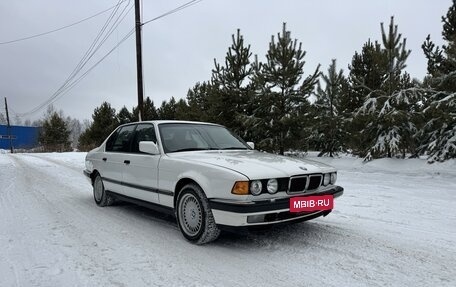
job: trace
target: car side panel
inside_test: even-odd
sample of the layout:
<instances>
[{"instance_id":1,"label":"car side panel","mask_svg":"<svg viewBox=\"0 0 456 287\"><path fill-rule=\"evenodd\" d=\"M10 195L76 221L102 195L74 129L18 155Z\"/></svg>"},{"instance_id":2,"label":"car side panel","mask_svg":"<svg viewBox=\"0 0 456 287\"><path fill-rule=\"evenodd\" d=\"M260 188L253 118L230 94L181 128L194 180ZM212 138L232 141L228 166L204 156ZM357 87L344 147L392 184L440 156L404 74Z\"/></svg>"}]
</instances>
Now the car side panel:
<instances>
[{"instance_id":1,"label":"car side panel","mask_svg":"<svg viewBox=\"0 0 456 287\"><path fill-rule=\"evenodd\" d=\"M243 200L247 197L231 194L231 190L236 181L248 181L247 177L241 174L231 170L219 167L172 158L167 156L163 156L160 161L159 168L159 180L158 185L160 190L174 192L177 184L182 179L187 178L196 182L203 190L208 198L218 198L238 200ZM173 199L175 197L160 193L160 204L170 207L173 207Z\"/></svg>"},{"instance_id":2,"label":"car side panel","mask_svg":"<svg viewBox=\"0 0 456 287\"><path fill-rule=\"evenodd\" d=\"M119 181L122 181L122 170L124 165L123 158L122 154L118 153L105 153L103 157L108 159L101 162L102 167L100 173L102 177L104 185L105 185L105 189L115 192L122 192L122 187Z\"/></svg>"},{"instance_id":3,"label":"car side panel","mask_svg":"<svg viewBox=\"0 0 456 287\"><path fill-rule=\"evenodd\" d=\"M123 185L123 194L127 196L150 202L155 203L159 203L158 188L158 164L160 155L136 154L130 153L128 154L124 154L124 158L130 162L129 164L124 164L122 177Z\"/></svg>"}]
</instances>

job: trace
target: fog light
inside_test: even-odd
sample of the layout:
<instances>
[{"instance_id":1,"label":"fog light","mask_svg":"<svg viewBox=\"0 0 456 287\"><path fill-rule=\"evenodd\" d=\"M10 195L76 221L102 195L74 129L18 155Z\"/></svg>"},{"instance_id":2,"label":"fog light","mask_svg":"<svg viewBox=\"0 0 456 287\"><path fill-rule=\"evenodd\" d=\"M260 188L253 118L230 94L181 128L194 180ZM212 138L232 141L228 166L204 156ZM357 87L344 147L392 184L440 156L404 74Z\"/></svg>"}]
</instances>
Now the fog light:
<instances>
[{"instance_id":1,"label":"fog light","mask_svg":"<svg viewBox=\"0 0 456 287\"><path fill-rule=\"evenodd\" d=\"M267 183L267 191L271 194L273 194L277 192L278 190L278 183L277 179L269 179Z\"/></svg>"},{"instance_id":2,"label":"fog light","mask_svg":"<svg viewBox=\"0 0 456 287\"><path fill-rule=\"evenodd\" d=\"M251 215L247 217L247 223L260 223L264 222L265 215L264 214L262 215Z\"/></svg>"},{"instance_id":3,"label":"fog light","mask_svg":"<svg viewBox=\"0 0 456 287\"><path fill-rule=\"evenodd\" d=\"M262 185L261 181L257 180L256 181L252 181L250 185L250 192L254 195L259 195L261 193L262 189Z\"/></svg>"},{"instance_id":4,"label":"fog light","mask_svg":"<svg viewBox=\"0 0 456 287\"><path fill-rule=\"evenodd\" d=\"M327 174L324 174L323 185L326 186L330 183L330 180L331 176L328 172Z\"/></svg>"}]
</instances>

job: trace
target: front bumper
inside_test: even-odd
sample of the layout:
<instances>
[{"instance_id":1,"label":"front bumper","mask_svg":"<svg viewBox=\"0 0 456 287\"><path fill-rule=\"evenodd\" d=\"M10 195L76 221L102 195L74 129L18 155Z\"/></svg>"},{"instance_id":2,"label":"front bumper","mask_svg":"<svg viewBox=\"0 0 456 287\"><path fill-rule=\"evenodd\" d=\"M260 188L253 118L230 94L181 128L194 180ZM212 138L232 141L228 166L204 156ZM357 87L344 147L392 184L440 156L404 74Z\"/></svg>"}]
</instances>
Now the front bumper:
<instances>
[{"instance_id":1,"label":"front bumper","mask_svg":"<svg viewBox=\"0 0 456 287\"><path fill-rule=\"evenodd\" d=\"M268 225L282 223L292 221L298 221L309 220L321 216L325 216L332 211L319 211L292 213L289 210L289 205L290 197L273 200L269 200L245 202L225 202L220 200L212 199L210 201L210 206L216 222L219 226L242 227ZM296 197L327 195L332 195L336 198L342 195L344 189L339 186L334 186L333 188L319 193L315 193L307 195L296 195Z\"/></svg>"},{"instance_id":2,"label":"front bumper","mask_svg":"<svg viewBox=\"0 0 456 287\"><path fill-rule=\"evenodd\" d=\"M91 173L87 170L83 170L83 173L88 181L92 184L92 182Z\"/></svg>"}]
</instances>

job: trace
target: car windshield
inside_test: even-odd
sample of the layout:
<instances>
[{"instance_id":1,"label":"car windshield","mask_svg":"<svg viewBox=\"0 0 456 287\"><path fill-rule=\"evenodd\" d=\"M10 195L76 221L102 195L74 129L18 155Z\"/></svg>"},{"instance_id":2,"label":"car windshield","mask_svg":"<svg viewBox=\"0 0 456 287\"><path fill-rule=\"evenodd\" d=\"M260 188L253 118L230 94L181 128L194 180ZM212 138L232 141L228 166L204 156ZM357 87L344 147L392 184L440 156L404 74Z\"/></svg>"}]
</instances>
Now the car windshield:
<instances>
[{"instance_id":1,"label":"car windshield","mask_svg":"<svg viewBox=\"0 0 456 287\"><path fill-rule=\"evenodd\" d=\"M187 151L206 150L236 150L240 149L245 150L250 148L243 140L232 133L224 127L215 125L188 123L165 123L159 125L160 134L164 150L167 153Z\"/></svg>"}]
</instances>

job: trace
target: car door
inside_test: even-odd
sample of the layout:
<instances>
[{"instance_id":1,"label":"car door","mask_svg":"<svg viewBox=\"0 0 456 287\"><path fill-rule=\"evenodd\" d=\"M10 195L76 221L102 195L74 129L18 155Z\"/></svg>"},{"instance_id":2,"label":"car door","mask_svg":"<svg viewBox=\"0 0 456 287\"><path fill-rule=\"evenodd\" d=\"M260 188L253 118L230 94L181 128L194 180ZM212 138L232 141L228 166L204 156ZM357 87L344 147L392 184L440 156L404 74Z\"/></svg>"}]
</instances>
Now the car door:
<instances>
[{"instance_id":1,"label":"car door","mask_svg":"<svg viewBox=\"0 0 456 287\"><path fill-rule=\"evenodd\" d=\"M132 141L130 153L126 154L123 158L126 162L123 168L123 193L127 196L149 202L155 203L159 203L158 188L158 166L160 158L160 155L156 155L146 154L139 151L139 141L150 141L157 142L154 126L152 123L142 123L137 125Z\"/></svg>"},{"instance_id":2,"label":"car door","mask_svg":"<svg viewBox=\"0 0 456 287\"><path fill-rule=\"evenodd\" d=\"M130 144L134 133L135 125L128 125L120 127L115 133L113 133L106 143L105 152L102 157L102 161L100 171L103 181L106 190L117 193L123 193L123 183L122 174L125 163L125 156L130 150Z\"/></svg>"}]
</instances>

